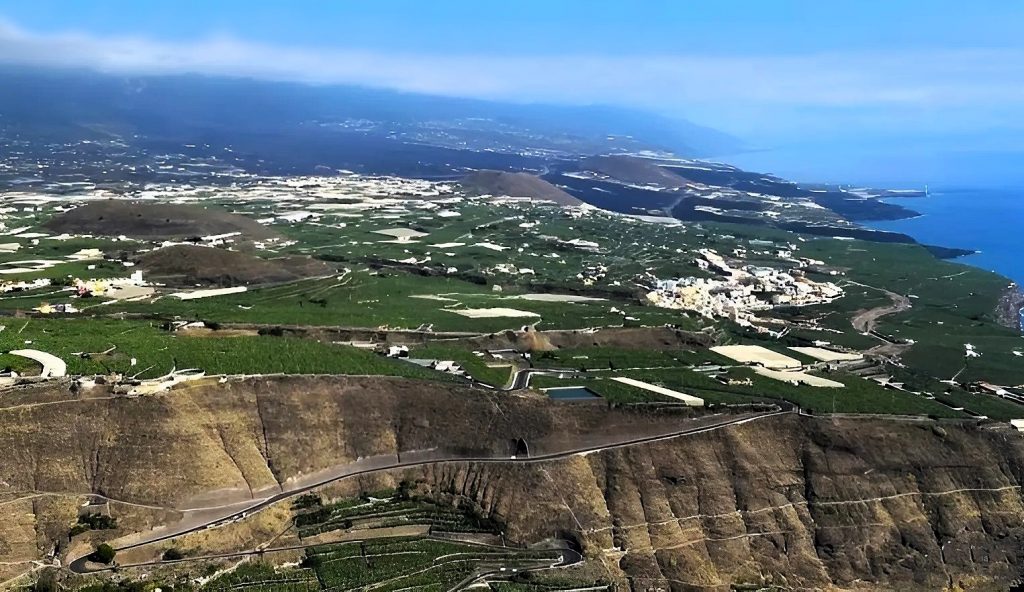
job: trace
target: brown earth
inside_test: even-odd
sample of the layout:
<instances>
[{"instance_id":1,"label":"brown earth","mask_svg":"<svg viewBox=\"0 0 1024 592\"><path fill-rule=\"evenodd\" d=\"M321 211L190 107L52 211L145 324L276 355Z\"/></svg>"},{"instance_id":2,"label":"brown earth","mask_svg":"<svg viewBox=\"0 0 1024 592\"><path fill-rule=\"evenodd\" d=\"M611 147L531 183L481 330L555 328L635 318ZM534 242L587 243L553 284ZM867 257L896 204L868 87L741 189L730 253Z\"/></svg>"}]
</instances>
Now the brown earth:
<instances>
[{"instance_id":1,"label":"brown earth","mask_svg":"<svg viewBox=\"0 0 1024 592\"><path fill-rule=\"evenodd\" d=\"M878 319L886 316L900 313L909 310L912 305L910 299L904 296L891 291L878 288L873 288L885 294L891 299L891 304L879 306L874 308L856 311L851 320L852 327L862 333L868 333L875 330ZM866 287L872 288L874 287L861 284L856 284Z\"/></svg>"},{"instance_id":2,"label":"brown earth","mask_svg":"<svg viewBox=\"0 0 1024 592\"><path fill-rule=\"evenodd\" d=\"M510 172L487 170L483 170L472 173L461 180L462 187L475 193L496 196L527 197L552 201L559 205L566 206L582 205L584 202L552 184L534 175L520 172Z\"/></svg>"},{"instance_id":3,"label":"brown earth","mask_svg":"<svg viewBox=\"0 0 1024 592\"><path fill-rule=\"evenodd\" d=\"M557 534L578 539L591 562L631 589L727 590L734 585L774 585L798 589L867 590L1005 589L1024 572L1024 437L1001 427L947 422L806 418L788 414L673 439L529 464L454 462L381 472L336 482L327 489L348 493L413 479L420 493L442 500L467 500L504 521L509 538L529 543ZM230 502L361 457L437 449L486 456L508 455L516 438L527 439L534 455L584 443L672 430L704 419L668 412L656 413L552 402L538 395L515 395L385 377L293 377L206 384L139 399L47 397L37 406L23 393L12 407L0 400L0 500L27 499L1 505L0 563L42 556L73 523L68 504L39 504L26 496L59 493L72 500L91 493L156 508L110 504L123 529L149 529L155 516L173 517L175 508ZM242 545L268 535L283 523L276 519L258 529L196 544L200 547Z\"/></svg>"},{"instance_id":4,"label":"brown earth","mask_svg":"<svg viewBox=\"0 0 1024 592\"><path fill-rule=\"evenodd\" d=\"M480 456L504 456L512 452L510 441L525 437L535 454L560 450L567 444L662 430L687 420L687 414L654 414L622 410L610 411L599 405L559 405L538 394L515 395L470 389L456 384L383 377L275 377L247 379L225 383L199 382L156 396L130 399L66 394L63 404L50 399L37 406L20 399L15 407L0 407L0 449L13 451L0 457L0 480L11 490L83 494L96 493L118 500L167 507L187 506L189 501L212 491L237 488L248 499L250 490L273 488L286 480L365 457L434 449Z\"/></svg>"},{"instance_id":5,"label":"brown earth","mask_svg":"<svg viewBox=\"0 0 1024 592\"><path fill-rule=\"evenodd\" d=\"M55 216L42 226L52 232L104 236L125 236L133 238L156 240L179 239L240 232L244 239L256 240L277 237L277 233L247 217L212 208L206 208L194 205L140 202L122 200L106 200L91 202Z\"/></svg>"},{"instance_id":6,"label":"brown earth","mask_svg":"<svg viewBox=\"0 0 1024 592\"><path fill-rule=\"evenodd\" d=\"M688 185L689 181L683 177L658 165L651 160L625 155L606 155L587 158L581 164L581 168L606 175L619 181L634 184L653 184L674 189L682 188Z\"/></svg>"},{"instance_id":7,"label":"brown earth","mask_svg":"<svg viewBox=\"0 0 1024 592\"><path fill-rule=\"evenodd\" d=\"M175 522L183 509L216 507L270 495L336 467L344 467L360 459L406 455L425 458L456 456L505 458L516 452L515 440L525 439L534 454L642 435L668 433L692 422L689 412L608 411L601 405L559 405L538 394L516 395L476 390L451 384L380 377L276 377L224 383L197 383L159 395L136 398L112 397L100 387L73 395L60 383L32 398L25 391L10 403L0 394L0 494L0 539L0 564L42 557L55 545L68 550L67 533L74 523L74 513L50 508L50 501L100 495L112 500L111 509L119 519L120 530L98 534L112 538L152 527L153 515ZM77 537L72 547L91 546Z\"/></svg>"},{"instance_id":8,"label":"brown earth","mask_svg":"<svg viewBox=\"0 0 1024 592\"><path fill-rule=\"evenodd\" d=\"M188 245L174 245L142 254L136 261L140 269L147 272L147 279L174 286L193 286L197 284L224 286L232 286L288 282L303 278L328 275L335 270L324 262L306 257L291 257L266 259L245 253L217 248Z\"/></svg>"},{"instance_id":9,"label":"brown earth","mask_svg":"<svg viewBox=\"0 0 1024 592\"><path fill-rule=\"evenodd\" d=\"M420 489L440 499L468 499L506 522L508 537L528 542L557 533L578 538L590 559L604 563L610 576L636 590L729 590L748 585L792 589L867 590L1005 590L1024 573L1024 499L1020 493L1024 475L1024 439L1014 431L878 420L827 420L784 416L684 438L560 460L541 466L443 465L408 472L404 477L418 480Z\"/></svg>"}]
</instances>

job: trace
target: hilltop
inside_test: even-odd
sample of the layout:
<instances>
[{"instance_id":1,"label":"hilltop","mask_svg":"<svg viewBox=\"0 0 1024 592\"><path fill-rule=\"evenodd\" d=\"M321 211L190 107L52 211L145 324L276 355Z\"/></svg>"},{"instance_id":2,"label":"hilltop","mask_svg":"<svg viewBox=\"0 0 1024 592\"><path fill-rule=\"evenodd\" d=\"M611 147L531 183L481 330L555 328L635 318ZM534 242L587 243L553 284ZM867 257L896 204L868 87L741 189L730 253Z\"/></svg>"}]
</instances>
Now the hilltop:
<instances>
[{"instance_id":1,"label":"hilltop","mask_svg":"<svg viewBox=\"0 0 1024 592\"><path fill-rule=\"evenodd\" d=\"M224 286L277 283L297 280L306 277L324 276L332 272L331 267L320 261L303 257L292 257L273 259L265 259L244 253L217 248L188 245L175 245L144 253L136 262L154 281L171 285L181 285L210 284Z\"/></svg>"},{"instance_id":2,"label":"hilltop","mask_svg":"<svg viewBox=\"0 0 1024 592\"><path fill-rule=\"evenodd\" d=\"M237 232L247 239L265 239L278 236L275 232L247 217L215 209L193 205L106 200L91 202L71 210L58 214L45 223L43 227L54 232L103 236L125 236L133 238L156 240L188 238Z\"/></svg>"},{"instance_id":3,"label":"hilltop","mask_svg":"<svg viewBox=\"0 0 1024 592\"><path fill-rule=\"evenodd\" d=\"M687 179L661 166L657 162L642 158L623 155L607 155L588 158L581 162L582 169L602 174L624 183L643 185L655 185L672 189L682 188L690 183Z\"/></svg>"},{"instance_id":4,"label":"hilltop","mask_svg":"<svg viewBox=\"0 0 1024 592\"><path fill-rule=\"evenodd\" d=\"M562 206L571 206L580 205L584 202L545 180L527 173L516 173L488 170L481 170L473 173L465 177L461 182L464 188L480 194L488 194L497 196L528 197L535 199L552 201Z\"/></svg>"}]
</instances>

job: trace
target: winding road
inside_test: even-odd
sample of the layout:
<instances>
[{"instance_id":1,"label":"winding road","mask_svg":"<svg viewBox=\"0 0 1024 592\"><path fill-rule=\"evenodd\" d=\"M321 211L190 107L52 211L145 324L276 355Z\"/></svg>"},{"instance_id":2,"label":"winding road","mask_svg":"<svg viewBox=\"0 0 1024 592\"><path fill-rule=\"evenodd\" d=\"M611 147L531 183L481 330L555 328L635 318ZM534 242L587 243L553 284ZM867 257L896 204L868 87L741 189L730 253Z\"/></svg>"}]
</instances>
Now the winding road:
<instances>
[{"instance_id":1,"label":"winding road","mask_svg":"<svg viewBox=\"0 0 1024 592\"><path fill-rule=\"evenodd\" d=\"M880 291L888 296L891 300L891 304L877 307L857 312L851 320L851 323L856 330L866 334L874 332L876 327L877 321L882 317L903 312L911 308L911 302L909 298L891 291L864 284L853 282L848 282L851 284Z\"/></svg>"},{"instance_id":2,"label":"winding road","mask_svg":"<svg viewBox=\"0 0 1024 592\"><path fill-rule=\"evenodd\" d=\"M872 336L882 342L878 345L866 351L866 354L882 356L897 356L909 348L911 344L894 341L876 330L877 321L882 317L907 311L911 309L911 302L909 298L891 291L876 287L851 281L850 284L876 290L885 294L891 300L890 304L859 311L851 318L851 323L854 328L863 334Z\"/></svg>"},{"instance_id":3,"label":"winding road","mask_svg":"<svg viewBox=\"0 0 1024 592\"><path fill-rule=\"evenodd\" d=\"M389 457L377 457L348 465L319 480L264 498L232 504L196 509L208 515L197 521L184 520L178 524L144 534L142 538L131 543L115 547L117 552L172 539L194 532L228 524L245 518L272 505L341 479L384 471L437 464L464 463L519 464L541 463L575 456L651 443L710 432L734 426L796 412L791 410L751 413L723 418L713 422L661 434L631 439L599 445L585 446L552 453L542 454L523 458L509 457L477 457L453 455L401 461L402 453ZM73 573L88 573L104 568L91 565L86 554L72 560L68 566ZM404 453L408 459L410 453Z\"/></svg>"}]
</instances>

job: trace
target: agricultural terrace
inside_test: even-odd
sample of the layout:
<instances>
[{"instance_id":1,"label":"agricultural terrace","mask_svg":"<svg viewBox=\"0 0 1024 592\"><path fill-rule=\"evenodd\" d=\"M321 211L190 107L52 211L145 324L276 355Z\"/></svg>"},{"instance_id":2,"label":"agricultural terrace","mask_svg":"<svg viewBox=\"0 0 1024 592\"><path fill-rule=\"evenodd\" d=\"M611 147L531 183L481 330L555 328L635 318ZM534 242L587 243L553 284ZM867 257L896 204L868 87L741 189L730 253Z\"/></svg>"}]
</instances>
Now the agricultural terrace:
<instances>
[{"instance_id":1,"label":"agricultural terrace","mask_svg":"<svg viewBox=\"0 0 1024 592\"><path fill-rule=\"evenodd\" d=\"M11 283L49 280L49 285L24 285L0 294L0 311L28 313L44 304L71 304L81 311L58 323L41 318L10 319L0 337L5 351L30 347L59 355L72 374L114 371L141 378L159 376L173 368L198 367L210 373L303 372L374 373L437 377L439 373L342 346L251 334L251 328L282 325L355 327L486 333L519 328L560 329L669 325L712 332L719 345L760 345L809 365L815 360L789 348L825 344L854 352L878 352L878 370L904 388L887 388L859 374L842 377L843 389L788 385L737 367L711 378L686 368L706 364L733 365L712 352L564 351L541 353L529 361L535 367L586 371L578 377L612 401L642 401L657 397L608 380L598 373L622 368L624 376L660 371L676 374L651 380L668 388L687 388L710 403L781 399L822 410L956 415L964 413L1002 418L1021 415L1015 402L965 392L960 385L979 380L1012 386L1021 384L1020 362L1024 349L1018 334L997 324L993 312L1007 281L997 275L936 258L923 247L804 236L785 231L724 224L660 224L594 210L558 208L524 201L467 199L440 185L393 179L389 195L373 194L358 178L335 179L336 193L282 181L221 191L200 188L151 194L257 220L282 238L253 241L231 238L214 248L238 249L257 257L303 256L328 263L331 274L273 285L248 285L233 293L182 301L157 285L154 295L135 299L74 298L69 286L74 278L120 278L130 273L133 254L160 246L143 240L53 235L43 224L68 204L56 200L20 198L6 220L10 242L0 246L0 279ZM714 249L736 266L755 265L787 270L804 261L809 279L839 283L845 295L827 304L771 309L781 336L758 334L726 321L649 305L644 298L653 280L713 275L694 262L698 249ZM506 385L512 369L484 361L468 349L434 343L415 355L457 361L477 380L497 387ZM164 332L160 324L173 319L206 321L210 326L240 324L245 330L213 331L202 337ZM855 329L851 320L865 311L890 306L897 296L910 306L877 318L874 336ZM6 366L31 372L33 362L5 355ZM958 385L942 383L956 375Z\"/></svg>"},{"instance_id":2,"label":"agricultural terrace","mask_svg":"<svg viewBox=\"0 0 1024 592\"><path fill-rule=\"evenodd\" d=\"M64 360L71 375L104 375L114 373L144 379L160 377L172 371L195 368L210 374L270 374L279 373L302 374L392 375L414 378L445 379L441 374L409 364L381 357L372 352L354 347L288 337L278 337L241 332L221 337L216 333L194 336L186 332L173 333L163 329L158 322L86 318L73 320L33 318L9 320L5 330L0 331L0 352L30 347L51 353ZM0 356L0 364L25 373L38 373L38 363L5 353Z\"/></svg>"}]
</instances>

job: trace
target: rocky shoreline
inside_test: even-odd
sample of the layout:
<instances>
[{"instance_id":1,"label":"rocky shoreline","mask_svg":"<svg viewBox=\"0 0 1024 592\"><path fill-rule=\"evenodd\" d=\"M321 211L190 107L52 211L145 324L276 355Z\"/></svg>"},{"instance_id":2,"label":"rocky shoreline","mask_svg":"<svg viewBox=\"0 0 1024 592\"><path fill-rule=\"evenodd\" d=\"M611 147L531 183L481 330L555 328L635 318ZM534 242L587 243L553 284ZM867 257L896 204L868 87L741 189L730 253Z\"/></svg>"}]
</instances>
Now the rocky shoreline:
<instances>
[{"instance_id":1,"label":"rocky shoreline","mask_svg":"<svg viewBox=\"0 0 1024 592\"><path fill-rule=\"evenodd\" d=\"M1002 325L1020 331L1024 330L1024 323L1022 323L1022 310L1024 310L1024 291L1021 287L1014 283L1009 286L1004 292L1000 299L996 312L997 320Z\"/></svg>"}]
</instances>

